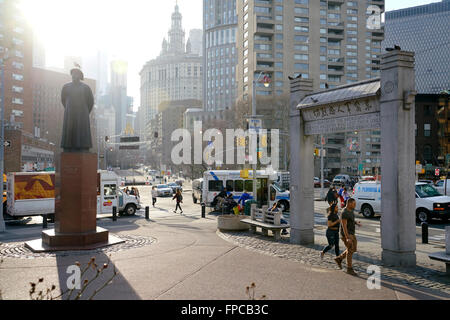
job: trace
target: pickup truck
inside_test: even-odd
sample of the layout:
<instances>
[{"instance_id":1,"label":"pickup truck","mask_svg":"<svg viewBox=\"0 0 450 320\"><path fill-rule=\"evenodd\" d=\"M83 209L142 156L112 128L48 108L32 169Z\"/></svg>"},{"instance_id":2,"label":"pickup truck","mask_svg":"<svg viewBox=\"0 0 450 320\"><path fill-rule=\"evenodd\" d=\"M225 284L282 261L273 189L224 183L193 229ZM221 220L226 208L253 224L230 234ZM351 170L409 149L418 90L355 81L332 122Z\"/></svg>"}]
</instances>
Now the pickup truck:
<instances>
[{"instance_id":1,"label":"pickup truck","mask_svg":"<svg viewBox=\"0 0 450 320\"><path fill-rule=\"evenodd\" d=\"M33 216L48 215L53 221L55 209L55 172L32 172L30 173L9 173L7 177L7 208L5 216L6 220L16 219L24 217ZM112 213L112 208L116 205L118 213L124 213L128 215L134 215L141 206L139 198L125 194L119 189L120 178L114 172L98 171L97 198L97 214Z\"/></svg>"}]
</instances>

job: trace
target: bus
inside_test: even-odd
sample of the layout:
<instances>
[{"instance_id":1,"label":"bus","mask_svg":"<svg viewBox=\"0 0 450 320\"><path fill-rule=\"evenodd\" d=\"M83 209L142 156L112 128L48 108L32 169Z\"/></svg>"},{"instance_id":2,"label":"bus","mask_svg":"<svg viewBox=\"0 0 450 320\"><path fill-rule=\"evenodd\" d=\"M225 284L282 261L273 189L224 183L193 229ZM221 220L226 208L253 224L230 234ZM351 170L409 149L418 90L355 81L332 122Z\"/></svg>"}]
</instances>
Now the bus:
<instances>
[{"instance_id":1,"label":"bus","mask_svg":"<svg viewBox=\"0 0 450 320\"><path fill-rule=\"evenodd\" d=\"M242 178L240 170L211 170L204 173L202 184L202 199L206 206L210 207L215 197L226 187L228 193L233 193L233 198L237 201L244 192L245 189L252 197L254 196L253 187L253 171L249 169L248 178ZM281 209L285 212L289 211L290 205L290 195L287 189L289 186L289 172L278 172L268 175L266 171L257 170L257 202L259 208L265 205L270 207L277 202Z\"/></svg>"}]
</instances>

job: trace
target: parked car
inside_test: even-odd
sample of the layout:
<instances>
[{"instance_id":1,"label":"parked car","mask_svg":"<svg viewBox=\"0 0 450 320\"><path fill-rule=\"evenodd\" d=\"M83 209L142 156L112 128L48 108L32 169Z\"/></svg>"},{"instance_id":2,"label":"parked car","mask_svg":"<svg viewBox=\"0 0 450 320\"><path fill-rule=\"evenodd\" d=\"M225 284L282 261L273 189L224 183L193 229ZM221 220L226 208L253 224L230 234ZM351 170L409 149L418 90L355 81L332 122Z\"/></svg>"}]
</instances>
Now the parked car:
<instances>
[{"instance_id":1,"label":"parked car","mask_svg":"<svg viewBox=\"0 0 450 320\"><path fill-rule=\"evenodd\" d=\"M314 187L316 188L320 188L321 186L321 182L320 178L316 177L314 177ZM325 179L324 180L324 188L329 188L331 184L329 180Z\"/></svg>"},{"instance_id":2,"label":"parked car","mask_svg":"<svg viewBox=\"0 0 450 320\"><path fill-rule=\"evenodd\" d=\"M173 191L172 188L167 185L163 184L160 184L156 186L156 190L157 190L158 197L170 197L173 195Z\"/></svg>"},{"instance_id":3,"label":"parked car","mask_svg":"<svg viewBox=\"0 0 450 320\"><path fill-rule=\"evenodd\" d=\"M446 222L450 217L450 197L441 195L432 185L420 182L415 184L416 204L416 218L418 222L430 222L434 218L439 218ZM381 182L364 181L355 185L354 195L353 197L356 201L355 211L361 212L364 217L372 217L376 214L381 214Z\"/></svg>"},{"instance_id":4,"label":"parked car","mask_svg":"<svg viewBox=\"0 0 450 320\"><path fill-rule=\"evenodd\" d=\"M168 185L172 190L173 194L175 194L179 189L182 193L183 191L182 187L178 184L174 182L170 182L172 183L168 183Z\"/></svg>"}]
</instances>

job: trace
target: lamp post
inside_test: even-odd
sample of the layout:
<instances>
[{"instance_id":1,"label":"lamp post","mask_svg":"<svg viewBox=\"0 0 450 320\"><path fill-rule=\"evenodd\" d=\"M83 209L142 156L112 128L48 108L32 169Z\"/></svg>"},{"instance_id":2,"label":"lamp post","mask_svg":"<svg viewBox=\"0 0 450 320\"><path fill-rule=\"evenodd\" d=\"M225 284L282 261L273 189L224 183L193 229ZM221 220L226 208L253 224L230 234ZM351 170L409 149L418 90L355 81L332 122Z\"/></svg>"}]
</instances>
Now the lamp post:
<instances>
[{"instance_id":1,"label":"lamp post","mask_svg":"<svg viewBox=\"0 0 450 320\"><path fill-rule=\"evenodd\" d=\"M257 79L253 79L252 88L252 119L256 118L256 84L260 79L263 72L260 72ZM258 160L257 151L256 154L256 159L252 159L253 165L252 163L253 169L253 190L254 199L255 203L257 200L257 164ZM270 79L266 74L263 78L263 81L264 87L268 88L270 85ZM256 147L258 150L258 142L256 142ZM255 134L257 134L256 129L254 133Z\"/></svg>"}]
</instances>

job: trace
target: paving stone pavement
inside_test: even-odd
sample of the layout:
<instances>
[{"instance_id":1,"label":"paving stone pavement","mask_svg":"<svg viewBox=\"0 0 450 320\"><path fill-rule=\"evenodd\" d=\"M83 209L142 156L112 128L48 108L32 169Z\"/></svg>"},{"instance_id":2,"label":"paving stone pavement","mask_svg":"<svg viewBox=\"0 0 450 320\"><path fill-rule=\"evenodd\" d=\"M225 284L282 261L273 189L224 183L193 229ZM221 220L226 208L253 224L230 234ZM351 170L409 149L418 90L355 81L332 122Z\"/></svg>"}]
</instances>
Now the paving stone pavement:
<instances>
[{"instance_id":1,"label":"paving stone pavement","mask_svg":"<svg viewBox=\"0 0 450 320\"><path fill-rule=\"evenodd\" d=\"M82 255L101 253L105 254L138 248L150 245L156 242L158 240L152 237L131 235L115 234L115 236L125 241L126 242L116 245L93 250L75 251L63 251L51 253L35 253L25 247L25 242L0 243L0 258L34 259L37 258L50 258L63 256Z\"/></svg>"},{"instance_id":2,"label":"paving stone pavement","mask_svg":"<svg viewBox=\"0 0 450 320\"><path fill-rule=\"evenodd\" d=\"M249 232L222 232L218 230L217 235L223 239L241 247L261 253L286 259L297 261L304 264L330 269L340 270L334 261L334 249L332 255L327 253L322 261L319 254L326 244L320 237L315 237L316 244L308 246L304 246L291 244L288 237L284 237L279 241L275 241L273 237L268 237L258 234L254 235ZM353 259L354 263L353 267L356 272L365 275L370 265L380 266L381 272L381 279L392 282L423 288L438 290L446 294L450 297L450 278L443 273L444 268L438 270L433 266L423 263L418 264L415 268L395 268L383 266L380 255L375 253L365 252L359 252L354 254ZM345 261L343 265L345 269Z\"/></svg>"}]
</instances>

